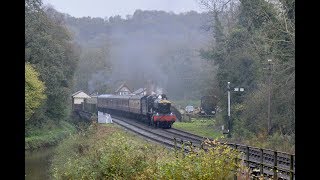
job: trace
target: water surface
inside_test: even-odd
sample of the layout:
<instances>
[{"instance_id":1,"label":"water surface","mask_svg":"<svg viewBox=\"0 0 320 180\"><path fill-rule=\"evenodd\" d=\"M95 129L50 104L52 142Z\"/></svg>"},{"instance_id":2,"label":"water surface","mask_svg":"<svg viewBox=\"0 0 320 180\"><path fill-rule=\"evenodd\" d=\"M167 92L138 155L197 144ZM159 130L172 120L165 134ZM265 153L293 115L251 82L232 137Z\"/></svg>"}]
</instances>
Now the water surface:
<instances>
[{"instance_id":1,"label":"water surface","mask_svg":"<svg viewBox=\"0 0 320 180\"><path fill-rule=\"evenodd\" d=\"M36 150L30 151L32 150L25 151L25 179L28 180L45 180L50 179L49 170L50 160L53 154L55 147L48 147L44 148L41 148Z\"/></svg>"}]
</instances>

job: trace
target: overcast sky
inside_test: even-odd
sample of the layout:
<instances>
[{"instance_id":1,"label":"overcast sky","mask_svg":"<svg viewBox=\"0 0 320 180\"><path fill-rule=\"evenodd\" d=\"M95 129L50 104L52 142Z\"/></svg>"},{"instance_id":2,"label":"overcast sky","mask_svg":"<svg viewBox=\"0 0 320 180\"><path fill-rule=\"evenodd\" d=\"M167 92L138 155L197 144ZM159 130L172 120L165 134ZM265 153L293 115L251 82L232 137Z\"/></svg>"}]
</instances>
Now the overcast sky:
<instances>
[{"instance_id":1,"label":"overcast sky","mask_svg":"<svg viewBox=\"0 0 320 180\"><path fill-rule=\"evenodd\" d=\"M168 12L171 11L175 13L179 13L193 10L198 12L202 12L206 10L197 2L200 0L43 0L44 5L51 4L54 8L60 12L68 14L75 17L82 17L86 16L97 17L108 17L118 15L120 15L124 18L127 14L132 15L136 9L147 10L163 10Z\"/></svg>"}]
</instances>

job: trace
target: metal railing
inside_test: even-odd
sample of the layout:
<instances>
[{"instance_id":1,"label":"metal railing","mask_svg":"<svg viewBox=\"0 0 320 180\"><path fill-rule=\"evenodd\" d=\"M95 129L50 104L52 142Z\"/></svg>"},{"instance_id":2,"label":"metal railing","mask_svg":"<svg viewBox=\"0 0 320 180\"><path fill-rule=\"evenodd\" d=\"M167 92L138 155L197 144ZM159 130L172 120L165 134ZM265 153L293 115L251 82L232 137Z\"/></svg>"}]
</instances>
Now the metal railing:
<instances>
[{"instance_id":1,"label":"metal railing","mask_svg":"<svg viewBox=\"0 0 320 180\"><path fill-rule=\"evenodd\" d=\"M245 157L242 158L246 163L248 167L252 168L256 168L258 169L257 173L261 175L261 174L269 176L271 175L274 179L288 179L293 180L295 177L295 156L296 155L283 152L260 148L244 145L231 143L227 143L228 145L233 147L233 148L237 149L245 154Z\"/></svg>"},{"instance_id":2,"label":"metal railing","mask_svg":"<svg viewBox=\"0 0 320 180\"><path fill-rule=\"evenodd\" d=\"M236 161L241 160L245 161L246 166L250 168L252 172L253 177L258 177L261 175L270 177L275 180L282 179L286 179L295 180L295 155L283 152L249 146L240 144L232 143L224 143L236 149L242 153L242 158L236 160ZM176 147L178 143L183 144L192 148L192 143L188 141L179 140L173 139ZM205 150L205 146L204 148L202 144L200 148ZM237 178L236 174L234 179L238 179Z\"/></svg>"},{"instance_id":3,"label":"metal railing","mask_svg":"<svg viewBox=\"0 0 320 180\"><path fill-rule=\"evenodd\" d=\"M92 116L94 113L88 112L89 111L78 110L73 111L81 118L83 119L90 120Z\"/></svg>"}]
</instances>

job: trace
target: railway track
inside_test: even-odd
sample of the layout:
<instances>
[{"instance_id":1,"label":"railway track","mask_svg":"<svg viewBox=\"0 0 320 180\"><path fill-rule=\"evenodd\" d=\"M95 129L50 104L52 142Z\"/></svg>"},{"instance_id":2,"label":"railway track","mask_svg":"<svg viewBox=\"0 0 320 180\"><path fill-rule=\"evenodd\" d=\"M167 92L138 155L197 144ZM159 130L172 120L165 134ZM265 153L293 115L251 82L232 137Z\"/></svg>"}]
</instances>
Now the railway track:
<instances>
[{"instance_id":1,"label":"railway track","mask_svg":"<svg viewBox=\"0 0 320 180\"><path fill-rule=\"evenodd\" d=\"M186 152L190 151L190 148L186 147L188 146L183 146L180 144L175 144L174 139L174 138L167 135L161 135L161 133L150 130L148 128L144 128L140 125L139 125L132 123L128 123L128 121L121 119L113 117L113 122L141 136L146 139L156 142L165 146L171 149L177 148L180 149L184 148L185 153Z\"/></svg>"},{"instance_id":2,"label":"railway track","mask_svg":"<svg viewBox=\"0 0 320 180\"><path fill-rule=\"evenodd\" d=\"M129 124L119 119L115 118L113 118L113 122L133 132L138 134L143 137L151 140L162 144L168 147L173 148L174 148L174 143L172 143L171 139L169 139L163 136L159 136L156 134L152 133L149 131L140 129L139 127Z\"/></svg>"},{"instance_id":3,"label":"railway track","mask_svg":"<svg viewBox=\"0 0 320 180\"><path fill-rule=\"evenodd\" d=\"M253 170L258 170L256 174L263 174L267 176L277 175L277 179L295 179L295 156L287 153L274 151L275 150L257 148L241 144L231 143L225 143L228 145L239 150L242 154L242 158L247 165L249 167ZM155 128L151 127L134 120L116 116L112 115L113 121L117 124L152 141L162 144L171 149L176 148L180 148L184 147L184 149L187 153L191 148L187 146L182 146L182 142L187 143L191 142L193 147L201 147L201 142L206 139L212 140L212 139L203 137L187 132L173 128L169 129L165 129Z\"/></svg>"},{"instance_id":4,"label":"railway track","mask_svg":"<svg viewBox=\"0 0 320 180\"><path fill-rule=\"evenodd\" d=\"M258 174L262 173L266 176L272 177L274 173L275 157L273 153L275 151L266 149L261 150L260 148L253 147L240 144L226 143L228 145L238 149L241 153L243 151L242 158L252 170L258 170ZM190 141L194 147L200 147L203 140L207 139L211 140L213 139L203 137L187 132L177 129L173 128L169 129L157 129L146 125L131 119L127 119L122 117L116 117L117 119L139 129L136 131L146 131L156 136L163 138L172 142L173 142L175 138L178 142L183 140L183 142ZM281 152L277 152L277 165L276 163L277 168L276 170L278 179L290 179L290 155L286 153ZM174 143L170 143L170 148L174 148ZM181 143L176 145L181 149ZM295 171L295 164L293 167L293 171ZM163 143L158 140L156 140L157 142ZM263 163L263 167L261 166L261 162ZM292 179L294 179L294 172ZM185 151L189 151L186 148ZM261 151L263 155L261 157ZM150 138L145 136L143 137Z\"/></svg>"},{"instance_id":5,"label":"railway track","mask_svg":"<svg viewBox=\"0 0 320 180\"><path fill-rule=\"evenodd\" d=\"M144 124L142 124L136 121L133 121L133 120L120 117L115 117L119 120L126 122L126 123L141 129L157 135L171 140L174 141L174 138L176 138L176 140L180 141L182 140L186 142L187 141L191 142L195 145L198 145L200 148L200 144L202 141L202 139L194 138L192 136L188 136L183 134L177 134L173 132L167 131L164 129L157 128L153 128Z\"/></svg>"},{"instance_id":6,"label":"railway track","mask_svg":"<svg viewBox=\"0 0 320 180\"><path fill-rule=\"evenodd\" d=\"M202 141L208 138L204 137L203 137L193 134L191 134L191 133L180 130L178 129L172 128L170 129L164 129L165 132L168 132L176 136L178 136L187 137L196 141Z\"/></svg>"}]
</instances>

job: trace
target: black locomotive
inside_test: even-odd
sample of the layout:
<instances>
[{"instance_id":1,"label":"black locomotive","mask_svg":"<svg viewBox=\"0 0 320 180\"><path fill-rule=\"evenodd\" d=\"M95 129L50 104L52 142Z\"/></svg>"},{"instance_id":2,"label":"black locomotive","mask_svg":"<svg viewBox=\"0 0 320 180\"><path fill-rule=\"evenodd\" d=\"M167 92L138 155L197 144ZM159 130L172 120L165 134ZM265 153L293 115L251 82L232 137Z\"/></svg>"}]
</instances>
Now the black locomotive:
<instances>
[{"instance_id":1,"label":"black locomotive","mask_svg":"<svg viewBox=\"0 0 320 180\"><path fill-rule=\"evenodd\" d=\"M203 96L202 98L201 96L200 112L201 115L207 115L211 116L216 114L216 109L218 100L216 96Z\"/></svg>"},{"instance_id":2,"label":"black locomotive","mask_svg":"<svg viewBox=\"0 0 320 180\"><path fill-rule=\"evenodd\" d=\"M97 96L97 110L101 112L124 116L125 117L134 118L138 120L143 121L154 127L171 128L172 125L177 119L170 109L172 103L166 99L165 93L160 95L101 95Z\"/></svg>"}]
</instances>

